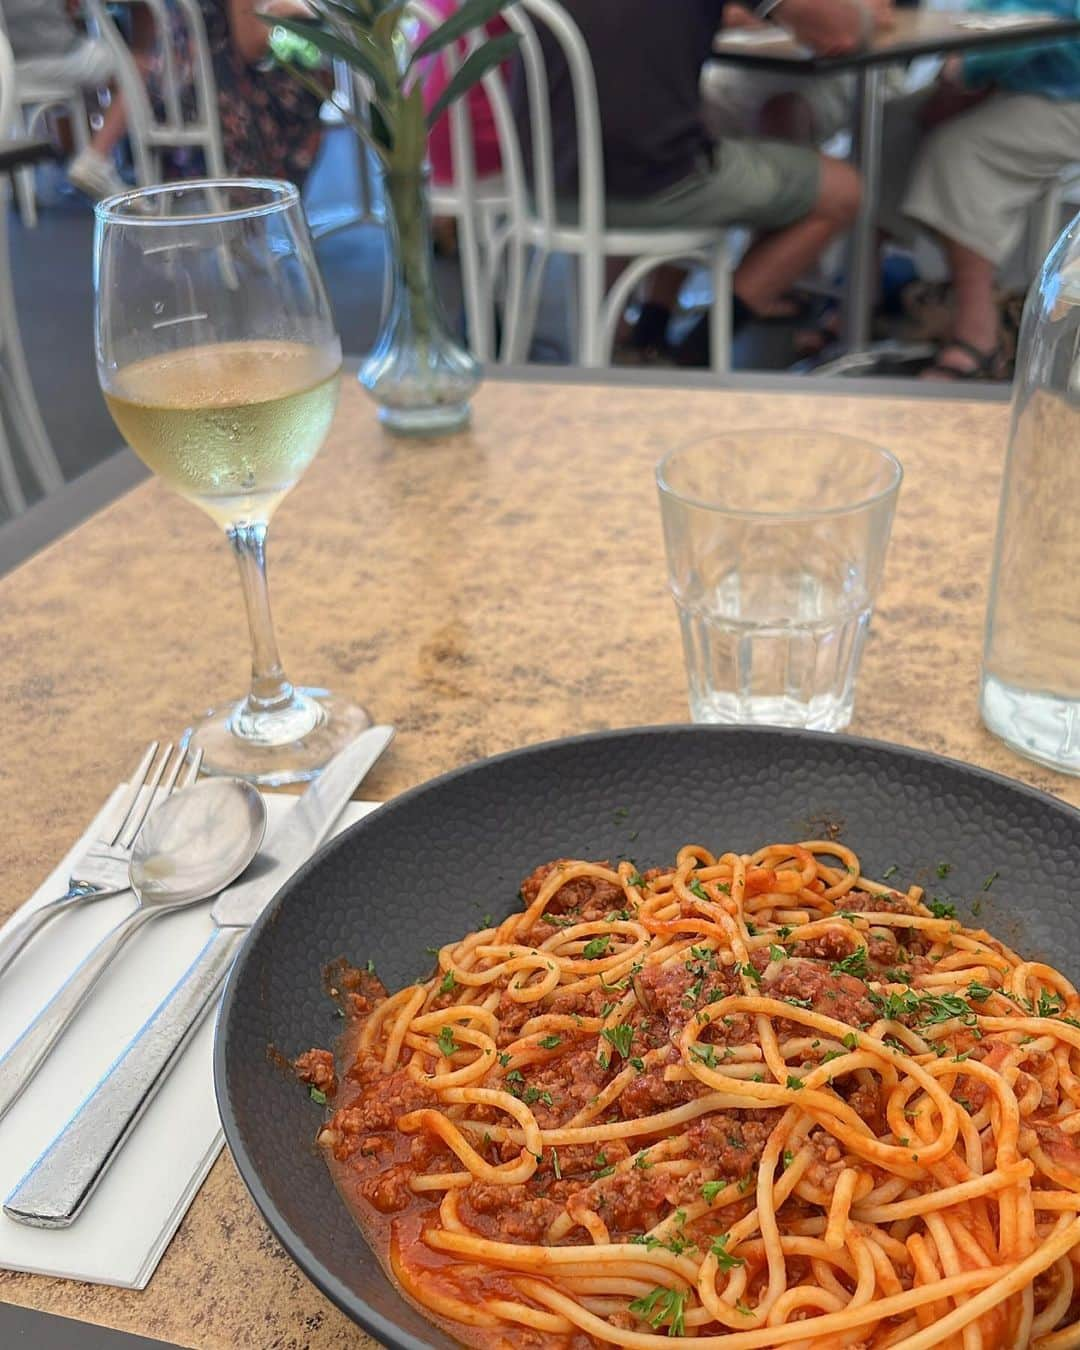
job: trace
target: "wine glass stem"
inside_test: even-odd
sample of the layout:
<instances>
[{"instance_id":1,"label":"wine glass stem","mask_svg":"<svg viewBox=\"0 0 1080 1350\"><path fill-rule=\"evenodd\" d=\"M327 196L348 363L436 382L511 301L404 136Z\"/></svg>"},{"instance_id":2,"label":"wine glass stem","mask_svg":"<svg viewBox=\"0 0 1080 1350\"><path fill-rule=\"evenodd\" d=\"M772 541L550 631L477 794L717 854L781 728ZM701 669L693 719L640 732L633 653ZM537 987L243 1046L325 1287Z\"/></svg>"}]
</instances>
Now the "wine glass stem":
<instances>
[{"instance_id":1,"label":"wine glass stem","mask_svg":"<svg viewBox=\"0 0 1080 1350\"><path fill-rule=\"evenodd\" d=\"M278 651L270 607L265 554L265 543L268 526L264 521L231 525L226 532L238 564L252 644L252 679L247 704L250 709L261 712L270 712L289 705L293 699L293 687L285 676Z\"/></svg>"}]
</instances>

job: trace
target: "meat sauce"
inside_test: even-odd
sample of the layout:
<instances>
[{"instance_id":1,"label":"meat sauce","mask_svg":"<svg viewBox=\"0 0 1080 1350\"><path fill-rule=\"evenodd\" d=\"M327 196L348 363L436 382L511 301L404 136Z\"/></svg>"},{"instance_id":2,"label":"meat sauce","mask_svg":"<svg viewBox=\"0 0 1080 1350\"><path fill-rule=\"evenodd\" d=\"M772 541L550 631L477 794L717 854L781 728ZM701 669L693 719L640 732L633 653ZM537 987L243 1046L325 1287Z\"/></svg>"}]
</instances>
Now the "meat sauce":
<instances>
[{"instance_id":1,"label":"meat sauce","mask_svg":"<svg viewBox=\"0 0 1080 1350\"><path fill-rule=\"evenodd\" d=\"M417 1195L408 1184L417 1175L460 1170L459 1160L436 1137L399 1132L395 1122L405 1113L436 1104L436 1097L402 1067L384 1075L380 1056L356 1051L364 1023L387 993L376 976L338 966L329 982L347 1018L336 1056L318 1048L301 1055L294 1066L301 1080L333 1101L320 1138L332 1175L389 1276L404 1269L411 1280L475 1306L487 1297L521 1299L506 1274L456 1262L424 1244L424 1228L436 1219L441 1191ZM523 1185L504 1186L475 1181L459 1192L459 1216L477 1234L504 1241L537 1244L575 1195L601 1216L614 1242L637 1238L674 1210L701 1196L702 1183L720 1178L744 1186L747 1199L724 1210L727 1225L752 1208L754 1174L777 1113L749 1109L703 1115L687 1128L692 1171L678 1177L641 1166L615 1171L632 1154L623 1140L559 1148L557 1171L547 1150L533 1176ZM600 1123L645 1116L688 1102L704 1090L697 1081L668 1081L664 1070L681 1062L676 1039L695 1009L740 990L738 974L712 957L642 964L635 974L634 1048L637 1055L659 1051L599 1119ZM766 952L753 955L763 994L813 1007L854 1027L868 1026L878 1017L864 979L832 969L850 950L851 942L792 944L790 959L775 968ZM596 1099L621 1065L597 1062L595 1034L576 1036L568 1030L551 1056L528 1065L526 1097L542 1129L563 1124ZM558 927L548 919L599 920L625 905L624 891L600 879L587 878L564 884L525 941L542 942ZM510 1346L579 1350L597 1343L583 1334L564 1336L518 1327L473 1327L444 1319L449 1334L486 1350L509 1350ZM607 998L601 989L573 994L557 992L540 1005L500 1002L498 1046L511 1044L538 1009L579 1017L604 1015ZM715 1022L701 1034L721 1060L753 1040L750 1017L736 1016ZM904 950L886 929L871 964L917 971L922 955L910 941ZM853 1074L833 1085L866 1118L880 1114L879 1106ZM852 909L910 909L906 896L876 897L852 892L844 902ZM485 1140L479 1147L492 1164L517 1157L521 1145ZM522 884L521 899L528 907L554 863L538 869ZM590 1244L589 1232L577 1226L558 1240L567 1244ZM823 1185L834 1170L824 1153L814 1173ZM471 1118L496 1120L494 1108L472 1107ZM693 1243L695 1226L688 1224L684 1237ZM807 1066L825 1051L809 1051Z\"/></svg>"}]
</instances>

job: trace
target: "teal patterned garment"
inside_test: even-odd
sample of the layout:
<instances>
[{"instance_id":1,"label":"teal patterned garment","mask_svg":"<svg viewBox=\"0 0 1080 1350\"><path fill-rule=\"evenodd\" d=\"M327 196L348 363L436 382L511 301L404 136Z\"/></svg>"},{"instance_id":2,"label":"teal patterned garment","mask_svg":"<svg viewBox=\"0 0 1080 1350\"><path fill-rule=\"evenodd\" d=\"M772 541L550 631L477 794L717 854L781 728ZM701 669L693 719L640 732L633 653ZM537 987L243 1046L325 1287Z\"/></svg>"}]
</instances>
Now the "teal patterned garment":
<instances>
[{"instance_id":1,"label":"teal patterned garment","mask_svg":"<svg viewBox=\"0 0 1080 1350\"><path fill-rule=\"evenodd\" d=\"M1039 95L1056 99L1080 99L1080 40L1069 40L1052 45L996 49L967 56L963 59L964 84L970 88L994 86L1002 89ZM1080 0L982 0L970 7L972 12L1010 13L1027 11L1054 14L1065 19L1076 19L1080 10Z\"/></svg>"}]
</instances>

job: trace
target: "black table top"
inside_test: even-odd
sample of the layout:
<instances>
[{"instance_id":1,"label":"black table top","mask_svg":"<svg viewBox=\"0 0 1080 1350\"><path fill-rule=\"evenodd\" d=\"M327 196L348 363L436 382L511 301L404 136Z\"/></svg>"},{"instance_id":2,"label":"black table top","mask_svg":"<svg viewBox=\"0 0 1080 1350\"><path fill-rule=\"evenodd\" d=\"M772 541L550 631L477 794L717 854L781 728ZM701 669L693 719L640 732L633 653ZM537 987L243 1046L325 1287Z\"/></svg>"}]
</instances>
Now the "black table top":
<instances>
[{"instance_id":1,"label":"black table top","mask_svg":"<svg viewBox=\"0 0 1080 1350\"><path fill-rule=\"evenodd\" d=\"M49 160L59 159L60 155L52 141L46 138L37 138L23 137L0 142L0 172L8 172L16 168Z\"/></svg>"},{"instance_id":2,"label":"black table top","mask_svg":"<svg viewBox=\"0 0 1080 1350\"><path fill-rule=\"evenodd\" d=\"M720 31L713 45L714 58L727 63L774 71L797 71L802 74L836 72L864 67L906 62L920 56L1011 46L1042 45L1080 36L1080 18L1067 20L1033 14L1024 16L1025 21L984 28L969 26L974 22L1000 20L1004 16L994 13L937 11L919 9L896 12L894 29L877 37L866 48L841 56L820 56L785 35L755 45L755 40L738 37L740 31L758 32L763 30Z\"/></svg>"}]
</instances>

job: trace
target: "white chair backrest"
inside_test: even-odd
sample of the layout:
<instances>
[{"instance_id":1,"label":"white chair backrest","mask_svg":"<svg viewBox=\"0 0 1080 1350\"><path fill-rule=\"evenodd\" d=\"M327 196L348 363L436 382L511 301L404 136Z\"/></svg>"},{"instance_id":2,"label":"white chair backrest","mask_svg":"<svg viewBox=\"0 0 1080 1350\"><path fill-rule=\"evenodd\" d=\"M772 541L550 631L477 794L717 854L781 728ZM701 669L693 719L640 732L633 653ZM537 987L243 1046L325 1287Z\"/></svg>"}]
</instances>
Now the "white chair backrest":
<instances>
[{"instance_id":1,"label":"white chair backrest","mask_svg":"<svg viewBox=\"0 0 1080 1350\"><path fill-rule=\"evenodd\" d=\"M558 220L549 76L538 24L546 30L566 63L575 118L578 177L578 214L576 223L587 238L599 239L604 223L604 186L601 124L595 80L590 54L580 29L565 9L553 0L519 0L502 13L508 25L520 35L520 50L532 146L531 187L535 213L548 229L554 228ZM505 164L509 155L512 168L515 155L509 137L517 142L516 130L507 129L496 105L496 123Z\"/></svg>"},{"instance_id":2,"label":"white chair backrest","mask_svg":"<svg viewBox=\"0 0 1080 1350\"><path fill-rule=\"evenodd\" d=\"M225 171L216 82L205 24L198 0L108 0L113 4L144 4L152 16L158 54L157 91L162 110L159 115L132 54L107 7L106 0L89 0L90 10L115 59L118 80L129 109L129 126L140 184L144 185L146 151L169 147L198 146L204 149L208 173L220 177ZM179 68L173 30L176 15L186 30L190 55L190 70L185 72ZM190 106L185 110L185 100L190 91Z\"/></svg>"}]
</instances>

